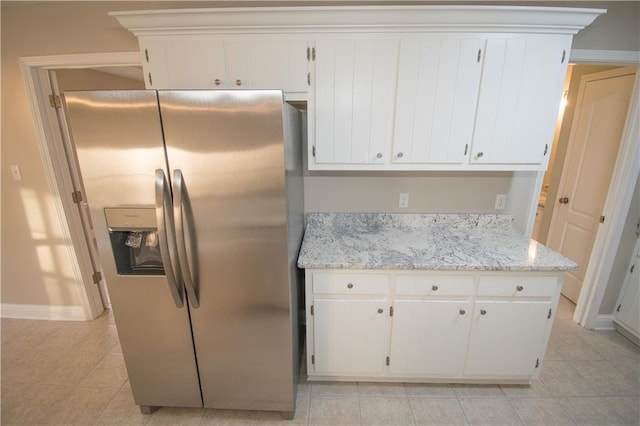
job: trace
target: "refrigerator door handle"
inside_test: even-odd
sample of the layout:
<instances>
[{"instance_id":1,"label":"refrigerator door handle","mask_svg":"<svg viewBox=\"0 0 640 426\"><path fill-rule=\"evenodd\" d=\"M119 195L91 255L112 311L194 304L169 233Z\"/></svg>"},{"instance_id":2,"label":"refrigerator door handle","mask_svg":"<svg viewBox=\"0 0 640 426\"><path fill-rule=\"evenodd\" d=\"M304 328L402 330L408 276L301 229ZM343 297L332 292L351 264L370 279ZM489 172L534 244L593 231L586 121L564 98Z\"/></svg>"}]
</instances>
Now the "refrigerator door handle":
<instances>
[{"instance_id":1,"label":"refrigerator door handle","mask_svg":"<svg viewBox=\"0 0 640 426\"><path fill-rule=\"evenodd\" d=\"M185 225L186 201L185 182L180 168L173 171L174 199L174 212L176 235L177 252L182 275L185 285L190 304L194 308L199 308L199 303L194 276L191 272L189 261L186 248L186 236L185 231L189 230L188 224Z\"/></svg>"},{"instance_id":2,"label":"refrigerator door handle","mask_svg":"<svg viewBox=\"0 0 640 426\"><path fill-rule=\"evenodd\" d=\"M155 170L155 185L156 217L161 256L163 265L171 294L175 303L176 307L181 308L184 304L182 294L183 294L181 281L177 279L180 270L174 270L169 247L169 231L173 232L174 226L171 205L167 207L167 203L171 201L171 196L165 175L162 169ZM175 238L172 234L171 245L175 248Z\"/></svg>"}]
</instances>

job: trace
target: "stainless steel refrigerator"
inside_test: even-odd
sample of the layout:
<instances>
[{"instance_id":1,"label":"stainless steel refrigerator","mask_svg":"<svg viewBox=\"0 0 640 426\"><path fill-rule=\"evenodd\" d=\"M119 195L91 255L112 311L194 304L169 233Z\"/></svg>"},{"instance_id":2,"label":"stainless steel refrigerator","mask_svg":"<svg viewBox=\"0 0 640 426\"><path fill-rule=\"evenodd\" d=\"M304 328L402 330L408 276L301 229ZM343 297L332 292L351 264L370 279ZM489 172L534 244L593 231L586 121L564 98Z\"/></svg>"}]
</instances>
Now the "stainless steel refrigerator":
<instances>
[{"instance_id":1,"label":"stainless steel refrigerator","mask_svg":"<svg viewBox=\"0 0 640 426\"><path fill-rule=\"evenodd\" d=\"M292 417L295 407L298 360L297 297L299 273L295 264L303 232L303 206L301 136L299 112L285 102L281 91L132 91L64 92L64 111L82 175L115 320L135 401L145 413L161 406L228 408L280 411Z\"/></svg>"}]
</instances>

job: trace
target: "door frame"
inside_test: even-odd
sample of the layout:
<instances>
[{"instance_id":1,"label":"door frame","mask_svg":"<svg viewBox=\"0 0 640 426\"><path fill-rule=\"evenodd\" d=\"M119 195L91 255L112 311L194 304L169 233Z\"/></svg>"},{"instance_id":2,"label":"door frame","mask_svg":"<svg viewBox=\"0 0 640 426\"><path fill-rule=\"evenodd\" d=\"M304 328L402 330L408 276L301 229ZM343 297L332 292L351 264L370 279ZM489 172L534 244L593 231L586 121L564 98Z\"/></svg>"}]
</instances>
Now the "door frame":
<instances>
[{"instance_id":1,"label":"door frame","mask_svg":"<svg viewBox=\"0 0 640 426\"><path fill-rule=\"evenodd\" d=\"M66 211L74 210L70 186L65 168L66 162L54 143L61 133L54 113L49 106L48 99L51 89L46 75L48 69L61 68L86 68L104 66L141 66L140 52L134 51L27 57L20 58L20 67L26 87L28 100L32 113L40 151L49 188L52 194L58 220L65 237L72 241L73 245L67 249L86 320L97 317L103 310L98 290L91 280L91 266L88 253L82 251L83 237L79 215L66 215ZM621 236L625 218L630 204L634 185L640 170L640 122L628 118L640 115L640 75L637 74L620 150L605 207L604 215L609 219L603 225L597 235L582 290L574 316L575 321L588 328L602 328L598 321L598 311L601 304ZM585 50L573 50L571 56L578 63L618 64L638 66L640 52L626 52L621 56L619 51ZM535 209L545 172L537 172L530 202L529 223L525 232L530 235L535 217Z\"/></svg>"},{"instance_id":2,"label":"door frame","mask_svg":"<svg viewBox=\"0 0 640 426\"><path fill-rule=\"evenodd\" d=\"M84 320L94 319L102 313L104 309L98 285L93 282L93 267L80 215L74 203L71 195L74 190L68 162L63 149L62 134L55 109L50 106L49 99L52 89L47 70L68 68L75 69L116 66L141 66L139 52L115 52L111 53L80 54L28 57L20 58L19 63L25 86L29 105L32 113L39 149L48 186L51 193L55 211L64 240L73 243L65 246L76 288L84 315ZM72 317L64 319L82 320L83 318Z\"/></svg>"},{"instance_id":3,"label":"door frame","mask_svg":"<svg viewBox=\"0 0 640 426\"><path fill-rule=\"evenodd\" d=\"M640 123L634 119L640 112L640 69L638 69L616 162L603 210L606 220L598 229L576 308L572 319L586 328L613 330L613 314L599 314L599 312L616 256L624 225L633 194L635 183L640 172ZM573 49L570 56L570 62L579 65L612 65L640 67L640 52ZM535 186L538 191L533 191L529 206L529 219L526 234L531 236L536 210L545 172L537 172Z\"/></svg>"}]
</instances>

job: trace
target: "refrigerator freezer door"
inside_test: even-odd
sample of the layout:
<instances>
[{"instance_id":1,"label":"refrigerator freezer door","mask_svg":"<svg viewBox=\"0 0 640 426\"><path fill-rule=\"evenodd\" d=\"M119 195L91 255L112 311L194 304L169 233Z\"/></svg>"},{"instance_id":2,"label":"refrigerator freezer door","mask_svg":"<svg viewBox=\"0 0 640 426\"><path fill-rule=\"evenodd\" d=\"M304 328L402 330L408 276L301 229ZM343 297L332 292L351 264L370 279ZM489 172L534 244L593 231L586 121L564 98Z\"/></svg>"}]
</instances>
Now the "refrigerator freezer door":
<instances>
[{"instance_id":1,"label":"refrigerator freezer door","mask_svg":"<svg viewBox=\"0 0 640 426\"><path fill-rule=\"evenodd\" d=\"M135 401L138 405L153 406L176 406L197 407L202 405L187 307L176 308L165 276L151 275L140 276L118 275L113 256L103 209L107 207L153 208L155 204L155 169L167 169L156 91L120 91L115 92L68 92L64 93L65 113L76 150L96 235L115 320Z\"/></svg>"},{"instance_id":2,"label":"refrigerator freezer door","mask_svg":"<svg viewBox=\"0 0 640 426\"><path fill-rule=\"evenodd\" d=\"M182 173L183 216L189 262L201 306L191 309L192 326L205 407L292 411L295 403L292 328L287 253L287 208L283 137L283 99L280 91L160 91L159 95L169 166L173 177L176 170Z\"/></svg>"}]
</instances>

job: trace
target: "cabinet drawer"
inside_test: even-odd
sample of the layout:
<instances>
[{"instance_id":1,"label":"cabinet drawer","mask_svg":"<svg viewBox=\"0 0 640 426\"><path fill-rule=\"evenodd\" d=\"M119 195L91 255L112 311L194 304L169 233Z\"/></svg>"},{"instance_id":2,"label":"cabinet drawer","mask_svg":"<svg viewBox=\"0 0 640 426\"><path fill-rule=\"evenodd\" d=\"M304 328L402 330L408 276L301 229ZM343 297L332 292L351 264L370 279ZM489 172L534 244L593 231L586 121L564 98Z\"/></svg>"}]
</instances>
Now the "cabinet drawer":
<instances>
[{"instance_id":1,"label":"cabinet drawer","mask_svg":"<svg viewBox=\"0 0 640 426\"><path fill-rule=\"evenodd\" d=\"M396 278L396 289L395 294L399 296L470 296L473 294L473 276L455 275L398 275Z\"/></svg>"},{"instance_id":2,"label":"cabinet drawer","mask_svg":"<svg viewBox=\"0 0 640 426\"><path fill-rule=\"evenodd\" d=\"M479 281L478 296L528 297L552 297L555 293L558 280L557 277L549 276L481 276Z\"/></svg>"},{"instance_id":3,"label":"cabinet drawer","mask_svg":"<svg viewBox=\"0 0 640 426\"><path fill-rule=\"evenodd\" d=\"M357 274L325 273L313 273L313 294L345 294L374 295L387 294L389 290L389 280L387 274Z\"/></svg>"}]
</instances>

